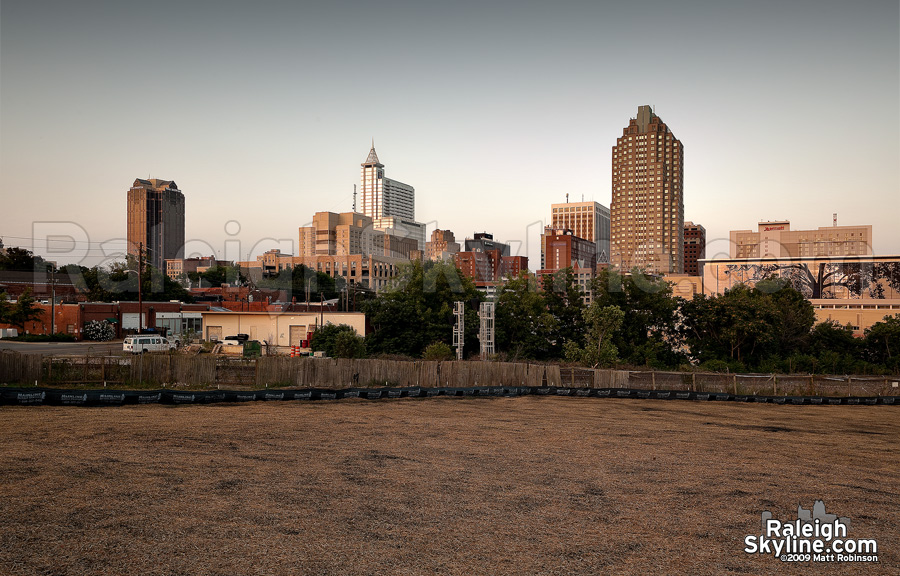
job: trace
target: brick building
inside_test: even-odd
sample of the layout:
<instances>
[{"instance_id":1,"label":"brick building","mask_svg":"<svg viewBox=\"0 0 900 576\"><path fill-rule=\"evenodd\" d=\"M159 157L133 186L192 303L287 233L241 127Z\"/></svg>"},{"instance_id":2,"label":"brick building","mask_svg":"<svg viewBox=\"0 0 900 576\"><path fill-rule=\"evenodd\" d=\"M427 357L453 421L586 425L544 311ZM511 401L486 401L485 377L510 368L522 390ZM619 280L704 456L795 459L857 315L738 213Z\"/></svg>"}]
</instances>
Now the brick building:
<instances>
[{"instance_id":1,"label":"brick building","mask_svg":"<svg viewBox=\"0 0 900 576\"><path fill-rule=\"evenodd\" d=\"M706 232L704 226L688 221L684 223L684 274L690 276L699 276L699 269L698 260L706 258Z\"/></svg>"},{"instance_id":2,"label":"brick building","mask_svg":"<svg viewBox=\"0 0 900 576\"><path fill-rule=\"evenodd\" d=\"M572 269L577 284L583 295L583 299L588 305L592 300L592 294L590 288L590 284L596 273L598 266L595 242L576 236L571 229L558 229L547 226L542 237L542 259L543 267L536 273L540 282L543 276L553 274L560 270L568 268Z\"/></svg>"},{"instance_id":3,"label":"brick building","mask_svg":"<svg viewBox=\"0 0 900 576\"><path fill-rule=\"evenodd\" d=\"M431 242L426 242L425 257L429 260L434 261L451 259L455 253L459 253L461 247L459 243L455 241L455 237L452 231L436 229L431 233Z\"/></svg>"}]
</instances>

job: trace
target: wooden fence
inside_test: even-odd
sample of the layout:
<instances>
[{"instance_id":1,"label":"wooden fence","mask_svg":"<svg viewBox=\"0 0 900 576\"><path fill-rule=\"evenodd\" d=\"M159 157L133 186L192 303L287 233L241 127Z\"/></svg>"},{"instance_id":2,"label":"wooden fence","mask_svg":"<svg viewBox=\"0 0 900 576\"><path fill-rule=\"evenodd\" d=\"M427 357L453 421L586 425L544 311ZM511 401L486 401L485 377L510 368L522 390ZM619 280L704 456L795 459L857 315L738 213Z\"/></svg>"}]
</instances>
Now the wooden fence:
<instances>
[{"instance_id":1,"label":"wooden fence","mask_svg":"<svg viewBox=\"0 0 900 576\"><path fill-rule=\"evenodd\" d=\"M276 356L253 359L236 359L210 355L148 354L137 356L100 356L44 357L5 351L0 354L0 385L43 385L116 386L216 388L313 387L324 388L372 387L383 386L406 387L541 386L581 388L622 388L781 396L900 396L897 376L877 377L802 375L719 374L715 373L599 370L534 364L470 361L456 362L292 358Z\"/></svg>"}]
</instances>

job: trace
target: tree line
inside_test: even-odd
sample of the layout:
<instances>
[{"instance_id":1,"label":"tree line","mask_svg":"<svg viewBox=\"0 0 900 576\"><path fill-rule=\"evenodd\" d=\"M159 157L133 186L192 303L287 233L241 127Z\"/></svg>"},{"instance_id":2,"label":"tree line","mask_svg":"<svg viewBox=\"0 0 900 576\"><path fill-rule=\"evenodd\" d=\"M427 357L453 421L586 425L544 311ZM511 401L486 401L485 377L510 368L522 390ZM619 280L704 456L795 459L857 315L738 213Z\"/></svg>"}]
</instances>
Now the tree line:
<instances>
[{"instance_id":1,"label":"tree line","mask_svg":"<svg viewBox=\"0 0 900 576\"><path fill-rule=\"evenodd\" d=\"M510 279L497 288L495 315L495 348L498 358L506 360L566 361L590 367L683 370L698 368L710 371L865 374L900 373L900 315L887 317L866 330L864 337L854 337L852 328L832 321L817 323L812 304L784 280L768 277L752 287L740 284L720 295L699 295L689 300L673 295L671 283L636 270L626 275L604 269L589 284L594 299L587 306L572 269L566 269L539 279L529 273ZM447 351L452 343L453 304L458 301L465 302L465 356L478 356L479 305L486 297L451 264L440 262L413 262L403 267L394 283L362 306L373 330L353 353L421 358L438 349Z\"/></svg>"}]
</instances>

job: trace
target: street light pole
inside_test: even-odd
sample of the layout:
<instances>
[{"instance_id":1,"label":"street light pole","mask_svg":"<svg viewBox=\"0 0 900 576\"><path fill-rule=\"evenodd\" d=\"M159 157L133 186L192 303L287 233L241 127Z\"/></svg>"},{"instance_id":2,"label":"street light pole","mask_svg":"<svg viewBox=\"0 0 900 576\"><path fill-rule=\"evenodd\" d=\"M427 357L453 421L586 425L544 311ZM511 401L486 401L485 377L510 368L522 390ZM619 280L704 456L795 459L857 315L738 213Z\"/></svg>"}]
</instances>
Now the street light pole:
<instances>
[{"instance_id":1,"label":"street light pole","mask_svg":"<svg viewBox=\"0 0 900 576\"><path fill-rule=\"evenodd\" d=\"M138 282L139 310L139 334L141 334L143 330L143 316L142 293L142 280L143 258L143 245L141 241L139 244L139 259Z\"/></svg>"}]
</instances>

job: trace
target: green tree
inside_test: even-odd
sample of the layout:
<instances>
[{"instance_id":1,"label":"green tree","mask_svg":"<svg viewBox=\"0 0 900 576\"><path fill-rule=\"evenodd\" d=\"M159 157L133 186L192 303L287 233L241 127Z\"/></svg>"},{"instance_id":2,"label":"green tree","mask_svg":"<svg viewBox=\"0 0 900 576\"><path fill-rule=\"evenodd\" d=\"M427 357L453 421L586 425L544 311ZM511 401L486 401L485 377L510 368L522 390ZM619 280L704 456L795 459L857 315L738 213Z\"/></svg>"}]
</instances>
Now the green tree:
<instances>
[{"instance_id":1,"label":"green tree","mask_svg":"<svg viewBox=\"0 0 900 576\"><path fill-rule=\"evenodd\" d=\"M448 344L441 342L436 342L426 347L423 354L423 359L431 361L446 361L451 360L455 357L453 349Z\"/></svg>"},{"instance_id":2,"label":"green tree","mask_svg":"<svg viewBox=\"0 0 900 576\"><path fill-rule=\"evenodd\" d=\"M9 302L7 293L4 291L0 291L0 323L11 323L11 318L13 307Z\"/></svg>"},{"instance_id":3,"label":"green tree","mask_svg":"<svg viewBox=\"0 0 900 576\"><path fill-rule=\"evenodd\" d=\"M224 284L240 285L246 282L246 278L242 273L239 267L217 265L201 273L193 272L187 274L187 276L192 282L196 282L202 279L204 283L212 287L218 287Z\"/></svg>"},{"instance_id":4,"label":"green tree","mask_svg":"<svg viewBox=\"0 0 900 576\"><path fill-rule=\"evenodd\" d=\"M900 373L900 313L892 316L885 316L883 320L871 326L865 330L865 346L868 360L894 373Z\"/></svg>"},{"instance_id":5,"label":"green tree","mask_svg":"<svg viewBox=\"0 0 900 576\"><path fill-rule=\"evenodd\" d=\"M339 336L344 333L356 334L354 328L346 324L326 324L317 328L313 334L310 343L310 348L314 351L323 351L328 357L336 357L336 343Z\"/></svg>"},{"instance_id":6,"label":"green tree","mask_svg":"<svg viewBox=\"0 0 900 576\"><path fill-rule=\"evenodd\" d=\"M77 290L83 294L91 301L105 302L120 301L139 301L137 266L130 268L128 261L114 263L108 267L98 267L88 268L72 265L65 268ZM176 300L184 302L193 302L193 298L185 288L161 271L145 264L142 277L142 292L140 296L145 301L163 301Z\"/></svg>"},{"instance_id":7,"label":"green tree","mask_svg":"<svg viewBox=\"0 0 900 576\"><path fill-rule=\"evenodd\" d=\"M545 299L538 290L537 281L533 275L524 272L518 277L509 279L498 288L495 312L495 342L497 350L506 353L512 361L521 358L542 360L551 358L553 353L552 340L558 332L558 320L548 310Z\"/></svg>"},{"instance_id":8,"label":"green tree","mask_svg":"<svg viewBox=\"0 0 900 576\"><path fill-rule=\"evenodd\" d=\"M0 250L0 270L19 271L49 271L54 268L52 264L44 261L42 257L34 254L30 251L22 248L12 247L4 250Z\"/></svg>"},{"instance_id":9,"label":"green tree","mask_svg":"<svg viewBox=\"0 0 900 576\"><path fill-rule=\"evenodd\" d=\"M478 324L477 307L483 297L471 280L462 276L452 264L441 262L425 262L414 261L401 266L397 278L374 299L364 302L363 309L374 330L366 338L367 351L376 354L399 354L415 357L421 357L426 346L435 342L452 343L452 330L455 322L454 303L460 301L465 303L465 329L464 350L469 351L478 349Z\"/></svg>"},{"instance_id":10,"label":"green tree","mask_svg":"<svg viewBox=\"0 0 900 576\"><path fill-rule=\"evenodd\" d=\"M11 307L11 311L8 314L8 322L12 325L16 327L22 332L24 332L24 325L28 322L39 319L44 314L44 310L40 308L33 296L30 288L26 288L22 294L17 299L16 303Z\"/></svg>"},{"instance_id":11,"label":"green tree","mask_svg":"<svg viewBox=\"0 0 900 576\"><path fill-rule=\"evenodd\" d=\"M285 291L287 295L286 301L295 298L306 303L308 294L310 302L317 302L322 298L329 300L338 298L341 292L346 286L346 280L340 276L334 278L323 272L318 272L302 264L281 271L277 276L263 279L256 283L258 288Z\"/></svg>"},{"instance_id":12,"label":"green tree","mask_svg":"<svg viewBox=\"0 0 900 576\"><path fill-rule=\"evenodd\" d=\"M753 365L766 356L776 343L774 328L777 320L777 311L771 301L762 293L740 283L721 295L713 296L699 295L682 305L683 324L691 355L701 363L717 360L728 362L736 362L746 366Z\"/></svg>"},{"instance_id":13,"label":"green tree","mask_svg":"<svg viewBox=\"0 0 900 576\"><path fill-rule=\"evenodd\" d=\"M602 307L595 300L583 313L585 323L587 327L585 347L579 346L574 339L566 343L566 359L596 368L600 366L607 367L614 365L618 359L618 351L613 341L613 335L621 328L626 314L616 306L606 306Z\"/></svg>"},{"instance_id":14,"label":"green tree","mask_svg":"<svg viewBox=\"0 0 900 576\"><path fill-rule=\"evenodd\" d=\"M842 326L835 321L829 320L815 325L808 336L806 350L808 355L815 360L814 365L808 368L812 372L829 372L835 374L856 372L862 354L864 342L853 335L853 330L851 326Z\"/></svg>"},{"instance_id":15,"label":"green tree","mask_svg":"<svg viewBox=\"0 0 900 576\"><path fill-rule=\"evenodd\" d=\"M334 344L334 357L341 358L362 358L366 357L365 339L354 332L344 331L337 335Z\"/></svg>"},{"instance_id":16,"label":"green tree","mask_svg":"<svg viewBox=\"0 0 900 576\"><path fill-rule=\"evenodd\" d=\"M683 303L681 310L683 331L692 356L701 363L717 360L753 368L773 369L805 348L815 318L810 303L789 285L774 281L770 283L761 282L754 289L740 283L721 295L713 296L700 295Z\"/></svg>"},{"instance_id":17,"label":"green tree","mask_svg":"<svg viewBox=\"0 0 900 576\"><path fill-rule=\"evenodd\" d=\"M769 278L757 283L755 289L769 295L778 312L779 316L776 327L777 353L783 356L788 356L799 351L805 346L816 318L813 306L802 294L791 286L788 280L779 278Z\"/></svg>"},{"instance_id":18,"label":"green tree","mask_svg":"<svg viewBox=\"0 0 900 576\"><path fill-rule=\"evenodd\" d=\"M582 293L577 284L573 270L569 267L551 274L545 275L542 279L542 295L546 305L547 312L554 318L556 330L550 335L551 349L551 357L562 357L562 352L568 342L581 342L585 329L584 313L585 307L582 297Z\"/></svg>"},{"instance_id":19,"label":"green tree","mask_svg":"<svg viewBox=\"0 0 900 576\"><path fill-rule=\"evenodd\" d=\"M682 299L672 296L672 286L661 278L651 276L637 269L626 275L607 269L601 271L592 283L593 298L601 307L616 306L625 313L622 325L613 335L613 341L623 362L636 366L649 366L659 368L676 367L683 363L685 358L681 344L681 334L678 329L678 310Z\"/></svg>"}]
</instances>

